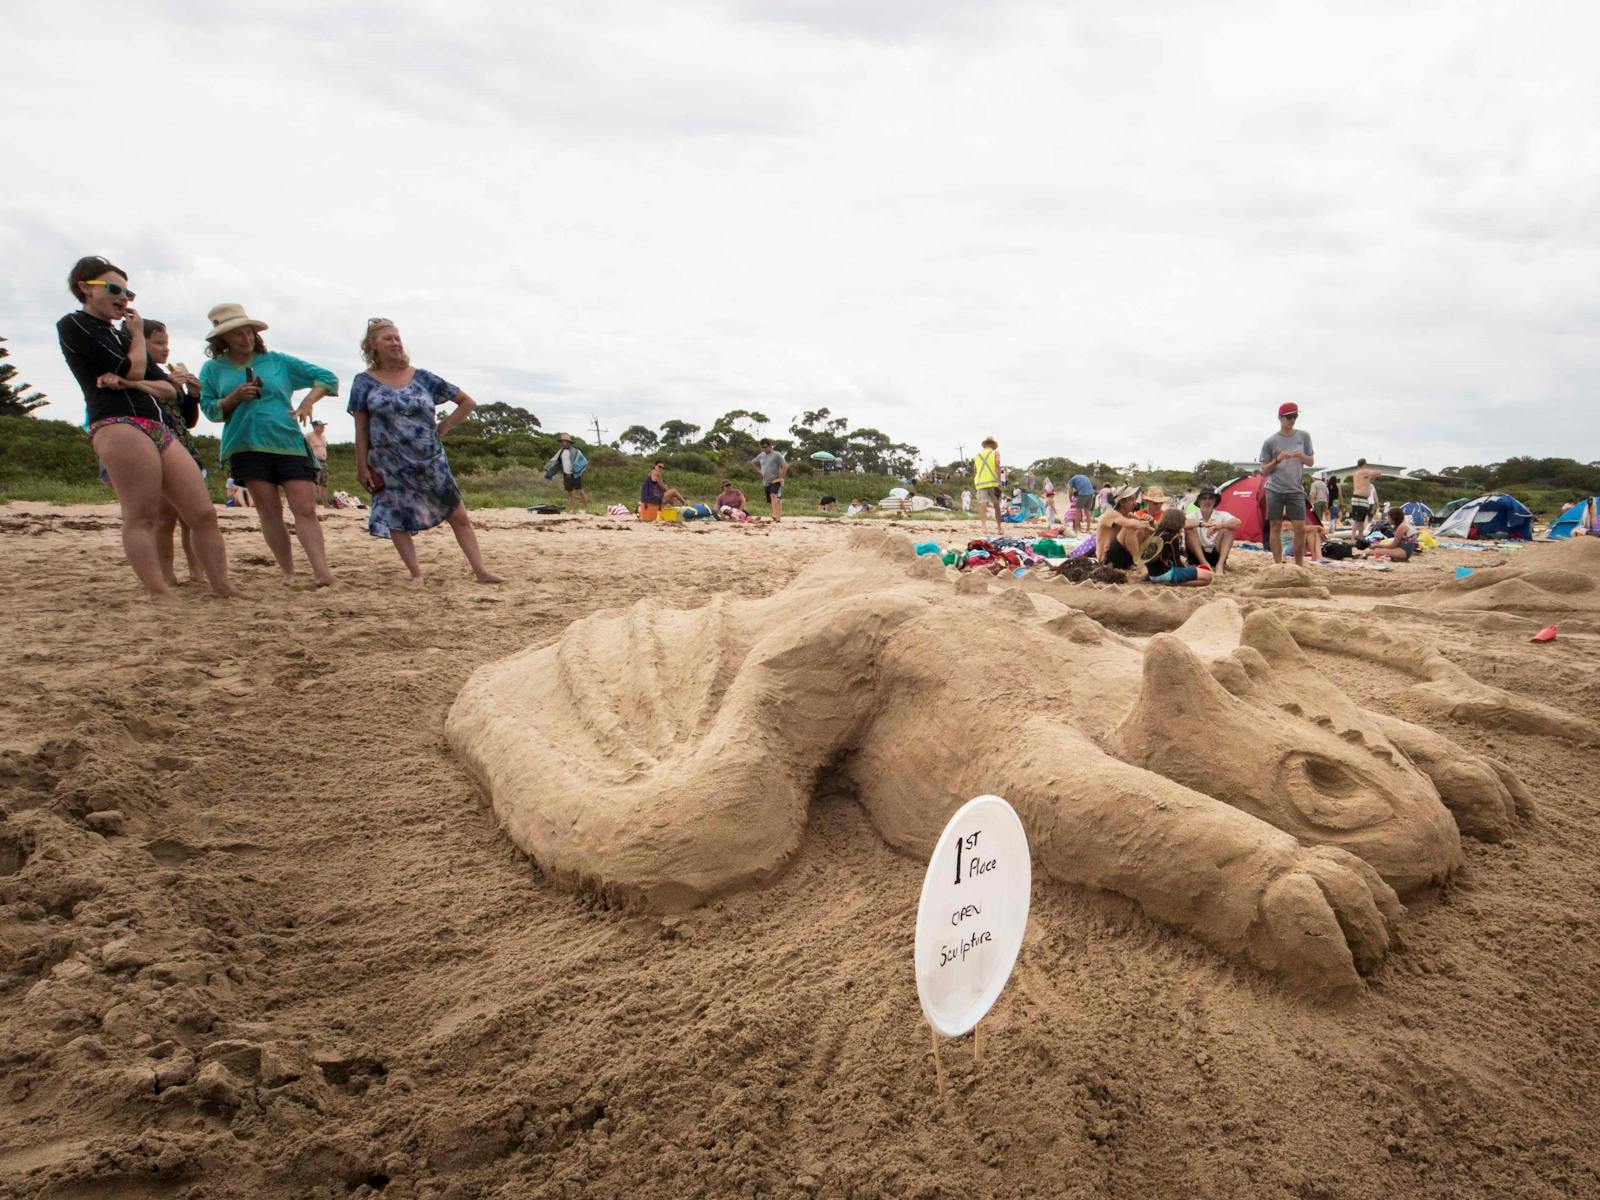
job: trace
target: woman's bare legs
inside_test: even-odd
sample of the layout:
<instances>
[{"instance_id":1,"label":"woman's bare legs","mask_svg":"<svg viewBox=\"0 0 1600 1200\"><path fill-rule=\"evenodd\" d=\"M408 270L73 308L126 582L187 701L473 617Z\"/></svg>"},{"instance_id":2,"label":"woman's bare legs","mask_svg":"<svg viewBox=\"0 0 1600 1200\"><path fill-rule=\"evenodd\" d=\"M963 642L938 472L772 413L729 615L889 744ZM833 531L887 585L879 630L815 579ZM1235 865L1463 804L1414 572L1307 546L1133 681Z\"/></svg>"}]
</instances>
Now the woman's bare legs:
<instances>
[{"instance_id":1,"label":"woman's bare legs","mask_svg":"<svg viewBox=\"0 0 1600 1200\"><path fill-rule=\"evenodd\" d=\"M196 552L192 531L188 524L180 523L180 537L182 549L190 576L190 582L196 586L204 585L206 581L204 569Z\"/></svg>"},{"instance_id":2,"label":"woman's bare legs","mask_svg":"<svg viewBox=\"0 0 1600 1200\"><path fill-rule=\"evenodd\" d=\"M178 582L174 568L174 542L178 522L177 511L164 499L155 529L155 542L158 559L164 580L169 587L177 586Z\"/></svg>"},{"instance_id":3,"label":"woman's bare legs","mask_svg":"<svg viewBox=\"0 0 1600 1200\"><path fill-rule=\"evenodd\" d=\"M478 581L488 583L498 583L505 582L502 578L489 571L483 561L473 525L464 504L458 504L447 519L461 548L468 560Z\"/></svg>"},{"instance_id":4,"label":"woman's bare legs","mask_svg":"<svg viewBox=\"0 0 1600 1200\"><path fill-rule=\"evenodd\" d=\"M180 447L172 447L162 457L164 497L184 527L185 553L190 556L190 570L197 580L203 579L215 595L225 598L240 598L244 595L231 585L228 575L225 549L214 505L206 489L203 477L193 458Z\"/></svg>"},{"instance_id":5,"label":"woman's bare legs","mask_svg":"<svg viewBox=\"0 0 1600 1200\"><path fill-rule=\"evenodd\" d=\"M104 427L95 434L92 445L106 469L121 509L121 535L124 551L130 565L153 599L165 599L170 593L162 572L155 535L162 504L162 456L149 436L134 426L117 424Z\"/></svg>"},{"instance_id":6,"label":"woman's bare legs","mask_svg":"<svg viewBox=\"0 0 1600 1200\"><path fill-rule=\"evenodd\" d=\"M258 514L264 538L278 566L285 586L294 583L294 566L288 531L283 518L281 497L277 485L259 480L249 480L244 482Z\"/></svg>"},{"instance_id":7,"label":"woman's bare legs","mask_svg":"<svg viewBox=\"0 0 1600 1200\"><path fill-rule=\"evenodd\" d=\"M288 480L282 486L290 509L296 520L296 534L304 549L311 567L314 579L318 586L329 586L335 582L328 568L324 539L317 513L315 483L305 480Z\"/></svg>"},{"instance_id":8,"label":"woman's bare legs","mask_svg":"<svg viewBox=\"0 0 1600 1200\"><path fill-rule=\"evenodd\" d=\"M390 539L411 576L413 582L421 582L423 575L416 553L413 535L404 532L391 531Z\"/></svg>"}]
</instances>

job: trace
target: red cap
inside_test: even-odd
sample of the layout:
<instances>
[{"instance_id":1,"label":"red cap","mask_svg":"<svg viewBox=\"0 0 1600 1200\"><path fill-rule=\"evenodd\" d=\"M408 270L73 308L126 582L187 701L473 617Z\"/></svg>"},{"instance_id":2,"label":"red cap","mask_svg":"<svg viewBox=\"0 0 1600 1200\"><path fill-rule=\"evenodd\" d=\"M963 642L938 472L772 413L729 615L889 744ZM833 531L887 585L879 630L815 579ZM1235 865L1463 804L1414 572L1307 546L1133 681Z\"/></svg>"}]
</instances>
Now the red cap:
<instances>
[{"instance_id":1,"label":"red cap","mask_svg":"<svg viewBox=\"0 0 1600 1200\"><path fill-rule=\"evenodd\" d=\"M1298 415L1299 410L1297 404L1293 402L1286 402L1280 406L1278 413L1279 419L1289 415Z\"/></svg>"}]
</instances>

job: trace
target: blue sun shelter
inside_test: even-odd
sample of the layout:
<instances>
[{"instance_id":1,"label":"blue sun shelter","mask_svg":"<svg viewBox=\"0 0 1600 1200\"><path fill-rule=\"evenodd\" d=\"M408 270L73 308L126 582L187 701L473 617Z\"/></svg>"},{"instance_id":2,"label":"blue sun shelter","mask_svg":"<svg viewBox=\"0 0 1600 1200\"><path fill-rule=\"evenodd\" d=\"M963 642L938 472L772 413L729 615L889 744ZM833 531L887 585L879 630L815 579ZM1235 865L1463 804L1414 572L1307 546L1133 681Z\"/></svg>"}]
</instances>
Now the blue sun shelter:
<instances>
[{"instance_id":1,"label":"blue sun shelter","mask_svg":"<svg viewBox=\"0 0 1600 1200\"><path fill-rule=\"evenodd\" d=\"M1570 538L1580 529L1593 534L1596 530L1597 516L1600 516L1600 497L1592 497L1576 502L1560 514L1550 527L1546 535L1548 539L1559 539Z\"/></svg>"},{"instance_id":2,"label":"blue sun shelter","mask_svg":"<svg viewBox=\"0 0 1600 1200\"><path fill-rule=\"evenodd\" d=\"M1528 540L1532 539L1533 515L1521 502L1506 494L1494 493L1478 497L1461 506L1437 529L1436 536L1443 538L1486 539L1502 538Z\"/></svg>"},{"instance_id":3,"label":"blue sun shelter","mask_svg":"<svg viewBox=\"0 0 1600 1200\"><path fill-rule=\"evenodd\" d=\"M1428 505L1418 500L1414 500L1405 503L1401 506L1407 517L1414 527L1422 528L1434 523L1434 513Z\"/></svg>"}]
</instances>

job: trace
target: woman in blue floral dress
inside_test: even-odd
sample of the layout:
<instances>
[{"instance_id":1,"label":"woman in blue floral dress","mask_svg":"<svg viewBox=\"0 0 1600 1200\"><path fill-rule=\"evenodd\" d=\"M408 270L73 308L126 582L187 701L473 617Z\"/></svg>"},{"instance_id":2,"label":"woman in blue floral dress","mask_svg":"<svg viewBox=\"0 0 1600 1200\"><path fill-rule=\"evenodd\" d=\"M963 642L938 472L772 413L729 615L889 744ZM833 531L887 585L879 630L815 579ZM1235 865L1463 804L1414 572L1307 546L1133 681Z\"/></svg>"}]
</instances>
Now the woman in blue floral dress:
<instances>
[{"instance_id":1,"label":"woman in blue floral dress","mask_svg":"<svg viewBox=\"0 0 1600 1200\"><path fill-rule=\"evenodd\" d=\"M476 402L459 388L428 372L411 366L396 325L383 318L372 319L360 347L368 368L353 381L348 408L355 418L358 481L372 494L368 532L391 540L415 582L423 578L412 535L448 521L479 582L502 583L483 563L473 526L448 463L440 438L469 415ZM454 410L441 421L435 417L436 406L454 401Z\"/></svg>"}]
</instances>

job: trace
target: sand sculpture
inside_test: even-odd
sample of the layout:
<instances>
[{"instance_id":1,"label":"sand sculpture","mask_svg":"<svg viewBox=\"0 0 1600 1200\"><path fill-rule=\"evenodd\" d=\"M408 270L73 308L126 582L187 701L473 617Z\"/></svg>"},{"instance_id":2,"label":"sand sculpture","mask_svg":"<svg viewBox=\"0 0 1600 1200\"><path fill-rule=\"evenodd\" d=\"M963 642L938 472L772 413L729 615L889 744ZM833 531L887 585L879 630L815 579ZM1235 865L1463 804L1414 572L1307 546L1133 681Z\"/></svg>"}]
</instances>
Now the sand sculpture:
<instances>
[{"instance_id":1,"label":"sand sculpture","mask_svg":"<svg viewBox=\"0 0 1600 1200\"><path fill-rule=\"evenodd\" d=\"M924 855L953 809L983 791L1007 796L1023 818L1043 874L1131 897L1151 916L1320 995L1350 991L1384 957L1402 908L1397 897L1443 880L1461 861L1459 834L1502 837L1527 804L1524 790L1506 768L1419 727L1364 711L1314 672L1279 618L1220 598L1197 607L1179 629L1142 642L1112 631L1069 603L1083 584L1038 591L947 571L898 534L863 531L767 599L716 596L703 608L677 611L649 601L575 622L558 641L482 668L469 679L448 715L448 739L484 788L508 834L552 878L626 904L677 911L774 876L796 852L819 776L847 782L890 845Z\"/></svg>"}]
</instances>

